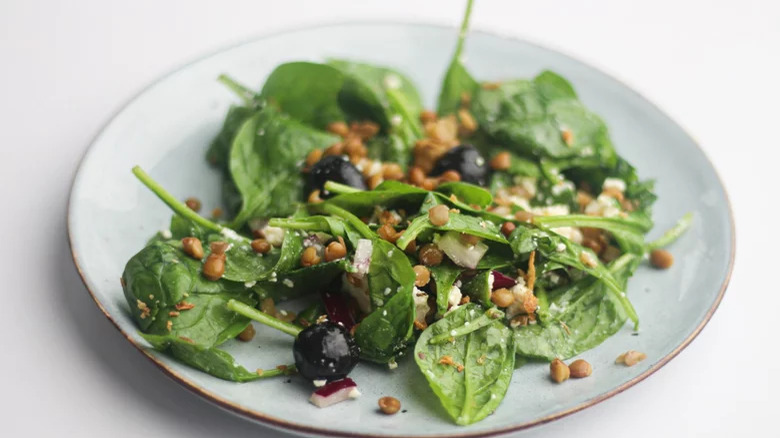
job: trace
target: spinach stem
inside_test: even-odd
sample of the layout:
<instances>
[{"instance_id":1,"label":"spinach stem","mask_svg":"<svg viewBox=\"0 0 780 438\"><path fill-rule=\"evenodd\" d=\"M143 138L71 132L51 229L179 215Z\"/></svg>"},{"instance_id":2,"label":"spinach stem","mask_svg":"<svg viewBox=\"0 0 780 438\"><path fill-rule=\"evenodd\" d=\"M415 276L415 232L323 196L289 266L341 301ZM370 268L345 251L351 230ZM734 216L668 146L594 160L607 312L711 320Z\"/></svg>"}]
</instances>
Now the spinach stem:
<instances>
[{"instance_id":1,"label":"spinach stem","mask_svg":"<svg viewBox=\"0 0 780 438\"><path fill-rule=\"evenodd\" d=\"M198 224L206 228L214 231L221 232L227 228L202 217L168 192L139 166L134 166L132 169L133 174L160 199L172 209L177 214Z\"/></svg>"},{"instance_id":2,"label":"spinach stem","mask_svg":"<svg viewBox=\"0 0 780 438\"><path fill-rule=\"evenodd\" d=\"M327 181L324 185L324 189L325 191L337 194L343 194L354 193L364 191L359 189L343 184L332 181Z\"/></svg>"},{"instance_id":3,"label":"spinach stem","mask_svg":"<svg viewBox=\"0 0 780 438\"><path fill-rule=\"evenodd\" d=\"M315 204L316 208L320 209L324 212L341 218L347 221L351 225L364 237L370 239L377 237L375 233L363 222L358 217L346 210L331 203L326 202L319 204Z\"/></svg>"},{"instance_id":4,"label":"spinach stem","mask_svg":"<svg viewBox=\"0 0 780 438\"><path fill-rule=\"evenodd\" d=\"M250 89L229 76L225 74L221 74L218 78L218 81L225 85L239 97L243 100L245 104L249 105L254 103L256 95L256 93Z\"/></svg>"},{"instance_id":5,"label":"spinach stem","mask_svg":"<svg viewBox=\"0 0 780 438\"><path fill-rule=\"evenodd\" d=\"M650 251L667 246L675 241L685 233L692 223L694 213L690 212L680 218L674 227L665 232L661 237L652 242L647 245L647 251Z\"/></svg>"},{"instance_id":6,"label":"spinach stem","mask_svg":"<svg viewBox=\"0 0 780 438\"><path fill-rule=\"evenodd\" d=\"M450 331L439 334L430 338L428 342L430 344L439 344L451 341L455 338L471 333L490 324L495 320L504 318L505 313L494 307L492 307L485 312L484 314L473 320L467 325L460 326Z\"/></svg>"},{"instance_id":7,"label":"spinach stem","mask_svg":"<svg viewBox=\"0 0 780 438\"><path fill-rule=\"evenodd\" d=\"M292 229L308 231L324 231L322 225L311 221L297 220L293 219L277 218L273 218L269 220L268 225L270 226L288 229Z\"/></svg>"},{"instance_id":8,"label":"spinach stem","mask_svg":"<svg viewBox=\"0 0 780 438\"><path fill-rule=\"evenodd\" d=\"M228 309L241 315L280 331L295 337L303 330L301 328L293 324L282 321L244 303L231 299L226 305Z\"/></svg>"},{"instance_id":9,"label":"spinach stem","mask_svg":"<svg viewBox=\"0 0 780 438\"><path fill-rule=\"evenodd\" d=\"M577 214L573 215L553 216L535 216L533 219L534 224L541 225L552 228L561 227L582 227L597 228L634 233L642 233L646 231L642 225L633 221L627 219L615 217L602 217Z\"/></svg>"},{"instance_id":10,"label":"spinach stem","mask_svg":"<svg viewBox=\"0 0 780 438\"><path fill-rule=\"evenodd\" d=\"M453 62L460 62L459 58L460 58L463 49L469 26L470 18L473 4L473 0L468 0L467 3L466 9L461 25L457 43L453 59Z\"/></svg>"},{"instance_id":11,"label":"spinach stem","mask_svg":"<svg viewBox=\"0 0 780 438\"><path fill-rule=\"evenodd\" d=\"M289 365L285 365L266 370L262 370L262 374L260 374L258 378L261 379L293 374L297 371L294 363Z\"/></svg>"}]
</instances>

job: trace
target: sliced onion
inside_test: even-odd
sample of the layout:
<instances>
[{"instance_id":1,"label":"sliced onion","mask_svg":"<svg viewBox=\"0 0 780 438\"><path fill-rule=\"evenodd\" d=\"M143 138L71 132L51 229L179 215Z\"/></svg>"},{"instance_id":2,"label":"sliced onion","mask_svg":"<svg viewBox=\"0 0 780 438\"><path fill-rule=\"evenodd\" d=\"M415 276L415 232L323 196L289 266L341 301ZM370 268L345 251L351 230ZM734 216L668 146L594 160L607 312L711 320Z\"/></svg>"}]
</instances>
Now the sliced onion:
<instances>
[{"instance_id":1,"label":"sliced onion","mask_svg":"<svg viewBox=\"0 0 780 438\"><path fill-rule=\"evenodd\" d=\"M352 266L355 274L363 275L368 274L373 250L373 244L371 240L367 239L360 239L356 245L355 254Z\"/></svg>"},{"instance_id":2,"label":"sliced onion","mask_svg":"<svg viewBox=\"0 0 780 438\"><path fill-rule=\"evenodd\" d=\"M498 271L493 271L491 272L493 279L492 290L504 288L510 289L517 284L516 280Z\"/></svg>"},{"instance_id":3,"label":"sliced onion","mask_svg":"<svg viewBox=\"0 0 780 438\"><path fill-rule=\"evenodd\" d=\"M355 326L356 322L352 311L349 306L343 294L326 291L322 293L322 297L328 318L331 321L343 325L347 330L351 330Z\"/></svg>"},{"instance_id":4,"label":"sliced onion","mask_svg":"<svg viewBox=\"0 0 780 438\"><path fill-rule=\"evenodd\" d=\"M344 379L332 382L314 391L309 400L313 404L321 408L324 408L329 406L351 398L356 398L360 396L360 392L357 390L357 386L353 380L349 378Z\"/></svg>"},{"instance_id":5,"label":"sliced onion","mask_svg":"<svg viewBox=\"0 0 780 438\"><path fill-rule=\"evenodd\" d=\"M450 231L443 235L436 244L456 265L471 269L475 269L481 259L488 250L488 246L480 241L472 246L461 241L459 232Z\"/></svg>"}]
</instances>

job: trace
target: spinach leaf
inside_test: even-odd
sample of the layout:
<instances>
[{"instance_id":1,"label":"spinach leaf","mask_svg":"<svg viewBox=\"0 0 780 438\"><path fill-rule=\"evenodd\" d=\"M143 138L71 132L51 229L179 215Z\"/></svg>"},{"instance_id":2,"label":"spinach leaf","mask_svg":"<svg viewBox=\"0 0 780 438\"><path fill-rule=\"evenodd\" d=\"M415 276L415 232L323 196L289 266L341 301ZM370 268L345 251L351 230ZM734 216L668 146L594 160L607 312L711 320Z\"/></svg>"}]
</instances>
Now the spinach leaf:
<instances>
[{"instance_id":1,"label":"spinach leaf","mask_svg":"<svg viewBox=\"0 0 780 438\"><path fill-rule=\"evenodd\" d=\"M614 165L616 157L606 126L600 117L591 112L580 102L566 93L560 85L551 86L550 73L544 73L533 81L517 80L506 82L495 88L479 88L472 102L472 112L483 130L491 140L523 156L531 156L561 158L566 157L597 157L600 163L610 166ZM564 132L568 133L565 140Z\"/></svg>"},{"instance_id":2,"label":"spinach leaf","mask_svg":"<svg viewBox=\"0 0 780 438\"><path fill-rule=\"evenodd\" d=\"M449 263L443 263L437 266L433 266L429 267L432 276L434 281L436 296L437 311L436 315L439 317L443 316L447 311L449 306L448 300L450 291L461 272L461 268Z\"/></svg>"},{"instance_id":3,"label":"spinach leaf","mask_svg":"<svg viewBox=\"0 0 780 438\"><path fill-rule=\"evenodd\" d=\"M308 295L317 294L325 287L331 283L342 273L347 270L348 262L344 259L328 262L324 262L310 267L306 267L274 275L269 279L257 282L252 288L260 299L271 298L276 302L291 300Z\"/></svg>"},{"instance_id":4,"label":"spinach leaf","mask_svg":"<svg viewBox=\"0 0 780 438\"><path fill-rule=\"evenodd\" d=\"M472 97L478 88L478 83L466 69L461 60L465 40L468 30L473 1L468 0L466 10L462 21L454 54L443 81L438 100L438 115L443 116L454 113L459 109L462 99L465 95Z\"/></svg>"},{"instance_id":5,"label":"spinach leaf","mask_svg":"<svg viewBox=\"0 0 780 438\"><path fill-rule=\"evenodd\" d=\"M370 294L372 305L376 308L380 308L395 294L404 290L411 290L417 276L404 252L389 242L377 238L372 240L373 247L368 276Z\"/></svg>"},{"instance_id":6,"label":"spinach leaf","mask_svg":"<svg viewBox=\"0 0 780 438\"><path fill-rule=\"evenodd\" d=\"M614 334L624 325L627 319L622 303L611 294L603 282L590 276L561 288L547 292L548 305L546 315L546 323L519 327L514 330L515 347L518 354L527 357L549 360L556 358L569 358L595 347ZM614 262L610 269L617 280L624 286L641 259L628 253Z\"/></svg>"},{"instance_id":7,"label":"spinach leaf","mask_svg":"<svg viewBox=\"0 0 780 438\"><path fill-rule=\"evenodd\" d=\"M356 215L362 216L371 215L374 211L374 207L379 206L390 209L401 208L405 208L410 211L418 209L420 204L428 193L427 191L413 186L395 181L385 181L373 190L341 194L327 200L326 203L332 204L348 210Z\"/></svg>"},{"instance_id":8,"label":"spinach leaf","mask_svg":"<svg viewBox=\"0 0 780 438\"><path fill-rule=\"evenodd\" d=\"M466 326L483 317L485 313L480 306L471 303L460 307L426 329L417 341L415 348L415 360L432 389L449 415L458 425L468 425L481 420L493 412L501 402L507 390L514 370L515 360L512 332L497 319L475 331L463 330ZM465 334L454 338L454 342L432 343L432 339L441 335L446 336L454 330L462 330Z\"/></svg>"},{"instance_id":9,"label":"spinach leaf","mask_svg":"<svg viewBox=\"0 0 780 438\"><path fill-rule=\"evenodd\" d=\"M360 355L362 359L380 363L389 363L406 348L408 340L412 337L415 314L415 307L411 287L412 283L408 283L408 287L404 287L397 293L382 307L375 310L361 321L355 331L355 340L360 349Z\"/></svg>"},{"instance_id":10,"label":"spinach leaf","mask_svg":"<svg viewBox=\"0 0 780 438\"><path fill-rule=\"evenodd\" d=\"M206 347L169 335L162 336L158 335L142 334L140 335L157 350L169 354L173 357L190 366L214 376L225 380L237 382L245 382L288 374L295 368L292 364L284 368L276 368L261 372L251 372L236 362L230 354L222 350L212 347Z\"/></svg>"},{"instance_id":11,"label":"spinach leaf","mask_svg":"<svg viewBox=\"0 0 780 438\"><path fill-rule=\"evenodd\" d=\"M500 232L499 228L491 221L480 218L454 212L450 212L449 216L449 220L446 224L439 226L435 226L430 222L427 210L424 210L424 212L413 220L402 236L397 240L396 245L400 248L405 248L411 241L416 239L418 235L428 230L447 231L453 231L467 234L483 238L492 241L500 243L507 243L506 239Z\"/></svg>"},{"instance_id":12,"label":"spinach leaf","mask_svg":"<svg viewBox=\"0 0 780 438\"><path fill-rule=\"evenodd\" d=\"M285 216L293 212L294 206L302 199L303 183L298 164L312 149L325 147L337 141L337 137L310 128L280 113L269 105L245 122L236 135L231 150L229 163L231 176L243 200L241 208L232 223L232 228L239 229L247 220L257 217Z\"/></svg>"},{"instance_id":13,"label":"spinach leaf","mask_svg":"<svg viewBox=\"0 0 780 438\"><path fill-rule=\"evenodd\" d=\"M338 98L345 81L344 75L337 69L329 65L307 62L290 62L278 66L268 77L262 90L260 96L294 119L316 128L323 129L331 122L344 120L345 116L339 105Z\"/></svg>"},{"instance_id":14,"label":"spinach leaf","mask_svg":"<svg viewBox=\"0 0 780 438\"><path fill-rule=\"evenodd\" d=\"M485 306L492 306L491 298L492 286L492 273L489 271L482 271L466 282L464 284L462 289L464 294L470 297L473 302L481 304Z\"/></svg>"},{"instance_id":15,"label":"spinach leaf","mask_svg":"<svg viewBox=\"0 0 780 438\"><path fill-rule=\"evenodd\" d=\"M220 131L212 141L207 152L207 161L224 172L228 172L228 166L231 144L236 133L244 122L253 115L256 109L242 106L231 106L227 114Z\"/></svg>"},{"instance_id":16,"label":"spinach leaf","mask_svg":"<svg viewBox=\"0 0 780 438\"><path fill-rule=\"evenodd\" d=\"M175 241L163 242L157 241L146 247L128 261L122 276L124 293L133 317L143 332L158 335L182 336L207 347L218 345L240 333L248 325L249 320L225 309L225 303L231 299L254 304L253 293L241 284L222 280L214 282L206 280L200 273L201 263L188 257L180 248L180 243Z\"/></svg>"},{"instance_id":17,"label":"spinach leaf","mask_svg":"<svg viewBox=\"0 0 780 438\"><path fill-rule=\"evenodd\" d=\"M487 190L475 185L461 182L447 182L439 185L435 190L446 195L455 195L459 201L469 205L477 205L482 208L489 206L492 202L493 199L491 193Z\"/></svg>"}]
</instances>

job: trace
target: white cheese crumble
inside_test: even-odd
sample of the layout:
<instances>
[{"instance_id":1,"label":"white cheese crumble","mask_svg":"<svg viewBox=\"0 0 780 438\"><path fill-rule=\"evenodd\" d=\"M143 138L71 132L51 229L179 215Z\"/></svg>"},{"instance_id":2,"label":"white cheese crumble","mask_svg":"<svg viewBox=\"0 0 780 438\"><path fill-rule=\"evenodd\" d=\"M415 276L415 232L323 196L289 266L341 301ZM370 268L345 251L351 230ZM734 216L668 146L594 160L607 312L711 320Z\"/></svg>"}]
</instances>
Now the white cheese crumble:
<instances>
[{"instance_id":1,"label":"white cheese crumble","mask_svg":"<svg viewBox=\"0 0 780 438\"><path fill-rule=\"evenodd\" d=\"M462 293L459 287L453 285L450 290L448 296L448 308L451 309L457 308L462 298ZM492 280L492 275L490 277Z\"/></svg>"},{"instance_id":2,"label":"white cheese crumble","mask_svg":"<svg viewBox=\"0 0 780 438\"><path fill-rule=\"evenodd\" d=\"M557 244L555 249L556 249L557 252L562 252L566 250L566 245L562 242L561 242Z\"/></svg>"},{"instance_id":3,"label":"white cheese crumble","mask_svg":"<svg viewBox=\"0 0 780 438\"><path fill-rule=\"evenodd\" d=\"M400 115L396 114L395 114L391 117L390 122L392 126L399 126L402 122L402 118Z\"/></svg>"},{"instance_id":4,"label":"white cheese crumble","mask_svg":"<svg viewBox=\"0 0 780 438\"><path fill-rule=\"evenodd\" d=\"M574 191L576 186L570 181L562 181L552 187L551 191L553 195L558 196L565 192L570 191Z\"/></svg>"},{"instance_id":5,"label":"white cheese crumble","mask_svg":"<svg viewBox=\"0 0 780 438\"><path fill-rule=\"evenodd\" d=\"M284 235L284 229L278 227L266 226L261 230L268 243L276 247L281 246L283 241Z\"/></svg>"},{"instance_id":6,"label":"white cheese crumble","mask_svg":"<svg viewBox=\"0 0 780 438\"><path fill-rule=\"evenodd\" d=\"M327 380L321 379L317 379L312 381L315 387L323 387L327 382Z\"/></svg>"},{"instance_id":7,"label":"white cheese crumble","mask_svg":"<svg viewBox=\"0 0 780 438\"><path fill-rule=\"evenodd\" d=\"M594 216L609 217L614 217L620 215L620 209L616 200L613 198L605 194L601 194L596 199L591 201L585 208L585 214Z\"/></svg>"},{"instance_id":8,"label":"white cheese crumble","mask_svg":"<svg viewBox=\"0 0 780 438\"><path fill-rule=\"evenodd\" d=\"M423 323L427 314L430 310L428 303L428 295L416 287L415 286L413 293L414 297L415 311L415 322Z\"/></svg>"},{"instance_id":9,"label":"white cheese crumble","mask_svg":"<svg viewBox=\"0 0 780 438\"><path fill-rule=\"evenodd\" d=\"M163 229L165 230L161 230L160 233L161 237L165 239L171 239L172 237L172 232L168 229Z\"/></svg>"},{"instance_id":10,"label":"white cheese crumble","mask_svg":"<svg viewBox=\"0 0 780 438\"><path fill-rule=\"evenodd\" d=\"M288 278L282 281L283 285L289 288L295 287L294 286L294 282Z\"/></svg>"},{"instance_id":11,"label":"white cheese crumble","mask_svg":"<svg viewBox=\"0 0 780 438\"><path fill-rule=\"evenodd\" d=\"M397 369L398 365L396 361L392 360L389 362L388 363L388 368L391 370Z\"/></svg>"},{"instance_id":12,"label":"white cheese crumble","mask_svg":"<svg viewBox=\"0 0 780 438\"><path fill-rule=\"evenodd\" d=\"M246 288L252 288L256 283L256 281L247 281L249 282L245 282L244 284Z\"/></svg>"},{"instance_id":13,"label":"white cheese crumble","mask_svg":"<svg viewBox=\"0 0 780 438\"><path fill-rule=\"evenodd\" d=\"M621 192L625 192L627 187L625 182L621 179L617 178L606 178L603 184L602 189L603 190L611 189L615 189Z\"/></svg>"}]
</instances>

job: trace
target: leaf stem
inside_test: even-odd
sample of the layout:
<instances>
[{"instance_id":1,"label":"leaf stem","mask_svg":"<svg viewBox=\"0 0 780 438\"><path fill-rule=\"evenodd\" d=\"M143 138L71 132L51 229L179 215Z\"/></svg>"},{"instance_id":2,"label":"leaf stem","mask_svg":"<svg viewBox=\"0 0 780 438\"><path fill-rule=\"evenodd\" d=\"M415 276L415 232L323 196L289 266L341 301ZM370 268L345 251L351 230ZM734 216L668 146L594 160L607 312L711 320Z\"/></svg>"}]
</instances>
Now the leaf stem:
<instances>
[{"instance_id":1,"label":"leaf stem","mask_svg":"<svg viewBox=\"0 0 780 438\"><path fill-rule=\"evenodd\" d=\"M182 202L175 198L172 194L168 192L139 166L134 166L132 169L133 174L148 188L177 214L202 226L213 231L222 232L229 229L204 218L188 207Z\"/></svg>"},{"instance_id":2,"label":"leaf stem","mask_svg":"<svg viewBox=\"0 0 780 438\"><path fill-rule=\"evenodd\" d=\"M303 330L301 328L293 324L282 321L267 314L242 302L231 299L226 305L228 309L241 315L280 331L295 337Z\"/></svg>"},{"instance_id":3,"label":"leaf stem","mask_svg":"<svg viewBox=\"0 0 780 438\"><path fill-rule=\"evenodd\" d=\"M268 225L274 227L289 229L301 230L308 231L325 231L324 227L320 224L311 221L291 219L279 218L273 218L269 220Z\"/></svg>"},{"instance_id":4,"label":"leaf stem","mask_svg":"<svg viewBox=\"0 0 780 438\"><path fill-rule=\"evenodd\" d=\"M494 307L487 310L484 314L473 320L467 325L463 325L447 332L441 333L430 338L428 342L430 344L439 344L451 341L458 337L466 335L482 328L488 325L497 319L502 319L505 314L501 311Z\"/></svg>"},{"instance_id":5,"label":"leaf stem","mask_svg":"<svg viewBox=\"0 0 780 438\"><path fill-rule=\"evenodd\" d=\"M650 251L667 246L675 241L685 233L692 223L694 213L690 212L680 218L674 227L665 232L661 237L647 245L647 250Z\"/></svg>"},{"instance_id":6,"label":"leaf stem","mask_svg":"<svg viewBox=\"0 0 780 438\"><path fill-rule=\"evenodd\" d=\"M225 74L221 74L218 78L218 81L226 86L245 102L245 104L250 105L255 103L256 93L250 89L229 76Z\"/></svg>"},{"instance_id":7,"label":"leaf stem","mask_svg":"<svg viewBox=\"0 0 780 438\"><path fill-rule=\"evenodd\" d=\"M613 217L602 217L577 214L573 215L551 216L535 216L533 219L534 224L543 225L550 228L563 227L581 227L598 228L631 233L638 233L642 234L646 231L642 225L628 219Z\"/></svg>"},{"instance_id":8,"label":"leaf stem","mask_svg":"<svg viewBox=\"0 0 780 438\"><path fill-rule=\"evenodd\" d=\"M360 192L364 190L359 189L343 184L332 181L327 181L324 185L324 189L325 191L337 194L346 194Z\"/></svg>"},{"instance_id":9,"label":"leaf stem","mask_svg":"<svg viewBox=\"0 0 780 438\"><path fill-rule=\"evenodd\" d=\"M465 13L462 21L458 37L458 41L456 47L453 59L453 62L459 62L459 59L462 52L465 40L469 27L470 18L473 4L473 0L468 0Z\"/></svg>"},{"instance_id":10,"label":"leaf stem","mask_svg":"<svg viewBox=\"0 0 780 438\"><path fill-rule=\"evenodd\" d=\"M377 236L370 228L355 215L344 209L328 202L317 204L315 204L316 208L319 209L328 214L339 217L347 221L351 225L364 237L370 239L376 238Z\"/></svg>"}]
</instances>

